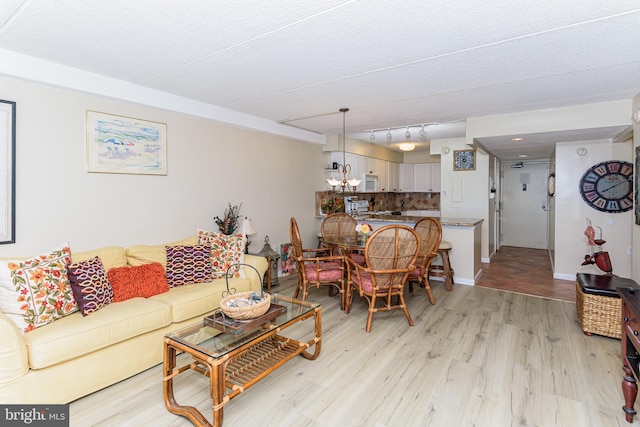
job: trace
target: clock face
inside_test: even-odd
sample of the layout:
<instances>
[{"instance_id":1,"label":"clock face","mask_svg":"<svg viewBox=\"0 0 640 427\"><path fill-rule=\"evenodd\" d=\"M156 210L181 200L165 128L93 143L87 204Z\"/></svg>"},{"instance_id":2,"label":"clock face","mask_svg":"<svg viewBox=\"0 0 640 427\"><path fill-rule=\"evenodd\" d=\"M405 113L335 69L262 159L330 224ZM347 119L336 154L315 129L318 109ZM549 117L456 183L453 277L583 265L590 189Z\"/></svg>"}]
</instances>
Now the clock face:
<instances>
[{"instance_id":1,"label":"clock face","mask_svg":"<svg viewBox=\"0 0 640 427\"><path fill-rule=\"evenodd\" d=\"M597 210L604 212L616 213L628 211L633 208L633 166L631 163L622 161L606 161L597 164L589 168L582 177L580 181L580 192L583 199L588 205Z\"/></svg>"}]
</instances>

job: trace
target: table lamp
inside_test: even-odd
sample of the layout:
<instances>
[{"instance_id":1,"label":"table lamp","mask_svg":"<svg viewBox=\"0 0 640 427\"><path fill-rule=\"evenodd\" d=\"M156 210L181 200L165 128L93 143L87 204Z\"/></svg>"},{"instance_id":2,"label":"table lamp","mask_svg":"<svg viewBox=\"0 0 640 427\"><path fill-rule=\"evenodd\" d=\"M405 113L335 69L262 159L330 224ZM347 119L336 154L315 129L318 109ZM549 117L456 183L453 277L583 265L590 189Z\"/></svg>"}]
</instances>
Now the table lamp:
<instances>
[{"instance_id":1,"label":"table lamp","mask_svg":"<svg viewBox=\"0 0 640 427\"><path fill-rule=\"evenodd\" d=\"M242 228L242 232L246 237L247 238L245 248L245 254L248 254L248 249L251 242L250 241L248 237L248 236L257 234L257 232L253 226L252 222L249 218L245 217L243 221Z\"/></svg>"}]
</instances>

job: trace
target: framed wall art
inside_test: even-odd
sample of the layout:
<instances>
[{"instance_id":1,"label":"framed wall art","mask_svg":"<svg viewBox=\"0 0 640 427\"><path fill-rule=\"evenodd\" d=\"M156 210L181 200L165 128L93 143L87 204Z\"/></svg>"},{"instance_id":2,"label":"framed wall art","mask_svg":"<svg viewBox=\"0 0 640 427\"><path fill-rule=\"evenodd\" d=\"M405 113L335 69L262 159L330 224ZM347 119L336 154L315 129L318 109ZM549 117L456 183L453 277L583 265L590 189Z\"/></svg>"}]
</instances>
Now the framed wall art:
<instances>
[{"instance_id":1,"label":"framed wall art","mask_svg":"<svg viewBox=\"0 0 640 427\"><path fill-rule=\"evenodd\" d=\"M473 149L466 150L453 150L453 171L461 171L476 170L476 151Z\"/></svg>"},{"instance_id":2,"label":"framed wall art","mask_svg":"<svg viewBox=\"0 0 640 427\"><path fill-rule=\"evenodd\" d=\"M0 100L0 244L15 243L15 158L16 136L16 103L12 101Z\"/></svg>"},{"instance_id":3,"label":"framed wall art","mask_svg":"<svg viewBox=\"0 0 640 427\"><path fill-rule=\"evenodd\" d=\"M86 128L87 132L86 141L87 171L101 173L167 175L167 135L166 124L127 117L91 111L87 111L86 118Z\"/></svg>"},{"instance_id":4,"label":"framed wall art","mask_svg":"<svg viewBox=\"0 0 640 427\"><path fill-rule=\"evenodd\" d=\"M281 266L282 276L287 276L292 274L295 270L295 265L292 252L292 243L282 243L281 246L280 256L281 262Z\"/></svg>"},{"instance_id":5,"label":"framed wall art","mask_svg":"<svg viewBox=\"0 0 640 427\"><path fill-rule=\"evenodd\" d=\"M635 224L640 226L640 206L638 196L639 198L639 190L638 186L640 185L640 146L635 148L635 172L634 170L635 178L635 192L633 198L635 217Z\"/></svg>"}]
</instances>

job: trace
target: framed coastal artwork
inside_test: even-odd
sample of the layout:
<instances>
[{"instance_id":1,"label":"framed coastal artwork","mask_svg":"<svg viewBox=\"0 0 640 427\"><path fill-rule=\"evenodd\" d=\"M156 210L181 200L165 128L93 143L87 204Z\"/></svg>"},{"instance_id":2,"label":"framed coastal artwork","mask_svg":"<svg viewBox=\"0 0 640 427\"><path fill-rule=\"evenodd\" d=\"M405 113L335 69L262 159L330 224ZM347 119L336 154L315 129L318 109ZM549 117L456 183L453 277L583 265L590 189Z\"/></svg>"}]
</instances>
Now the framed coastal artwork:
<instances>
[{"instance_id":1,"label":"framed coastal artwork","mask_svg":"<svg viewBox=\"0 0 640 427\"><path fill-rule=\"evenodd\" d=\"M292 254L292 243L282 243L281 246L281 266L282 276L287 276L292 274L295 270L295 265Z\"/></svg>"},{"instance_id":2,"label":"framed coastal artwork","mask_svg":"<svg viewBox=\"0 0 640 427\"><path fill-rule=\"evenodd\" d=\"M87 171L101 173L167 175L167 135L166 124L127 117L92 111L87 111L86 118L86 128L87 132L86 141Z\"/></svg>"},{"instance_id":3,"label":"framed coastal artwork","mask_svg":"<svg viewBox=\"0 0 640 427\"><path fill-rule=\"evenodd\" d=\"M16 133L16 103L12 101L0 100L0 244L15 243L15 163Z\"/></svg>"}]
</instances>

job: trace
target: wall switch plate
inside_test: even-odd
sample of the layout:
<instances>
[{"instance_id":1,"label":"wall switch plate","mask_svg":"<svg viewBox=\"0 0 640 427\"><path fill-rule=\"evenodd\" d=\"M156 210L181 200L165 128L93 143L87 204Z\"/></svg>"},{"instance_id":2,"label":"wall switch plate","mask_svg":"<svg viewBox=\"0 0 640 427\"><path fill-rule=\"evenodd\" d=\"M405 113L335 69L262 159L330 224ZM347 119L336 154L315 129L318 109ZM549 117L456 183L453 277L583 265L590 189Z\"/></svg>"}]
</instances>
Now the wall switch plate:
<instances>
[{"instance_id":1,"label":"wall switch plate","mask_svg":"<svg viewBox=\"0 0 640 427\"><path fill-rule=\"evenodd\" d=\"M633 251L633 247L632 246L628 246L627 249L627 255L631 256Z\"/></svg>"}]
</instances>

